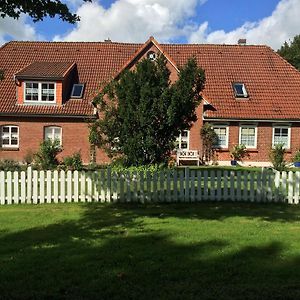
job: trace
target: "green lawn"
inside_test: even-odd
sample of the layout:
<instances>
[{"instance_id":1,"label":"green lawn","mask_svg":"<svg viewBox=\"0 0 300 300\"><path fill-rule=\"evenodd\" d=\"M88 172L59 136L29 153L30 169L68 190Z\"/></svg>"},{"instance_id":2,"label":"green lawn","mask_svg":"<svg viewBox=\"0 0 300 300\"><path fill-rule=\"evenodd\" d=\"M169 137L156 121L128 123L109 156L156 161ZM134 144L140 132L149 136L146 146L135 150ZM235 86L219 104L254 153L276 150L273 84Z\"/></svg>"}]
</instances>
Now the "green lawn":
<instances>
[{"instance_id":1,"label":"green lawn","mask_svg":"<svg viewBox=\"0 0 300 300\"><path fill-rule=\"evenodd\" d=\"M300 299L300 207L279 205L255 205L223 203L204 203L200 204L135 206L87 204L68 204L32 206L12 206L0 207L0 299L6 299L160 299L293 299Z\"/></svg>"}]
</instances>

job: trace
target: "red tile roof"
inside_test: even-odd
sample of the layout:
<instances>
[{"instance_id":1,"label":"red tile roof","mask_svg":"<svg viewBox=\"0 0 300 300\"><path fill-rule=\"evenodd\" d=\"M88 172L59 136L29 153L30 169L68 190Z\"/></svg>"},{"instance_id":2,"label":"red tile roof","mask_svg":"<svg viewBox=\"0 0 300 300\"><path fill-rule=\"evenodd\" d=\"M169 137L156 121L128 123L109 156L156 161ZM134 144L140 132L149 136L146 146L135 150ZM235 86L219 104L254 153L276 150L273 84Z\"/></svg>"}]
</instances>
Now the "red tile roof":
<instances>
[{"instance_id":1,"label":"red tile roof","mask_svg":"<svg viewBox=\"0 0 300 300\"><path fill-rule=\"evenodd\" d=\"M125 65L143 45L139 44L113 43L33 42L11 42L0 48L0 69L5 69L5 79L0 84L0 113L35 114L86 115L93 115L93 108L91 101L96 91ZM206 113L206 118L245 119L280 119L287 120L300 119L300 73L279 56L270 48L266 46L212 45L203 45L161 44L160 46L178 66L182 66L190 56L194 56L201 67L205 69L207 79L203 97L216 109ZM87 84L83 100L68 100L62 107L46 106L24 106L16 104L15 89L13 77L19 70L36 61L45 62L76 62L80 81ZM244 82L250 95L248 99L235 99L232 82Z\"/></svg>"},{"instance_id":2,"label":"red tile roof","mask_svg":"<svg viewBox=\"0 0 300 300\"><path fill-rule=\"evenodd\" d=\"M74 67L76 66L76 63L72 62L42 62L38 61L40 62L34 62L30 64L15 74L16 78L19 79L63 79L68 72Z\"/></svg>"}]
</instances>

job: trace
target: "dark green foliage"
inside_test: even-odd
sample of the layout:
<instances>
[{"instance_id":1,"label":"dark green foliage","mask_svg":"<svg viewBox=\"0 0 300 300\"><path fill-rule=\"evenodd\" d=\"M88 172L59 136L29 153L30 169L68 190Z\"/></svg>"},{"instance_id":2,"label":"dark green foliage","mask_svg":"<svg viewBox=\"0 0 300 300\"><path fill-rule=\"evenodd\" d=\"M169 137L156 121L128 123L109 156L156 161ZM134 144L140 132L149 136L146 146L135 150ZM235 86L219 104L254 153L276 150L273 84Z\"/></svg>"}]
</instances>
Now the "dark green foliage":
<instances>
[{"instance_id":1,"label":"dark green foliage","mask_svg":"<svg viewBox=\"0 0 300 300\"><path fill-rule=\"evenodd\" d=\"M290 43L286 42L281 47L278 51L278 54L282 56L285 59L291 64L299 70L300 70L300 35L298 35L294 37L294 39Z\"/></svg>"},{"instance_id":2,"label":"dark green foliage","mask_svg":"<svg viewBox=\"0 0 300 300\"><path fill-rule=\"evenodd\" d=\"M272 163L275 170L282 171L286 169L286 162L284 158L286 150L285 149L283 144L277 144L271 149L270 154L270 159Z\"/></svg>"},{"instance_id":3,"label":"dark green foliage","mask_svg":"<svg viewBox=\"0 0 300 300\"><path fill-rule=\"evenodd\" d=\"M48 16L52 18L57 15L61 19L70 23L73 24L80 20L79 16L75 14L71 13L67 5L60 0L6 0L0 0L0 16L3 18L7 16L16 19L18 19L22 13L28 14L32 18L34 22L41 21ZM92 0L82 0L86 2L90 2Z\"/></svg>"},{"instance_id":4,"label":"dark green foliage","mask_svg":"<svg viewBox=\"0 0 300 300\"><path fill-rule=\"evenodd\" d=\"M100 109L103 118L90 126L90 142L104 148L110 157L123 157L127 165L143 165L167 163L171 151L174 149L174 142L182 130L189 129L197 119L195 111L201 100L199 94L204 87L205 77L204 71L198 67L195 59L190 59L184 67L180 69L179 78L175 83L170 84L170 72L166 65L166 58L161 55L155 62L145 59L138 63L133 71L127 70L121 75L118 81L113 81L104 88L103 93L97 96L94 101Z\"/></svg>"},{"instance_id":5,"label":"dark green foliage","mask_svg":"<svg viewBox=\"0 0 300 300\"><path fill-rule=\"evenodd\" d=\"M57 155L62 151L59 141L57 140L53 142L49 139L47 139L40 144L40 147L39 152L36 153L34 161L37 168L44 169L44 170L49 169L53 169L57 167L58 164Z\"/></svg>"},{"instance_id":6,"label":"dark green foliage","mask_svg":"<svg viewBox=\"0 0 300 300\"><path fill-rule=\"evenodd\" d=\"M81 156L80 152L76 152L71 156L66 157L63 159L63 163L68 169L73 170L77 170L79 171L83 169L83 165Z\"/></svg>"},{"instance_id":7,"label":"dark green foliage","mask_svg":"<svg viewBox=\"0 0 300 300\"><path fill-rule=\"evenodd\" d=\"M0 170L5 171L19 171L21 168L20 163L12 159L3 159L5 160L0 160Z\"/></svg>"},{"instance_id":8,"label":"dark green foliage","mask_svg":"<svg viewBox=\"0 0 300 300\"><path fill-rule=\"evenodd\" d=\"M209 123L205 123L202 127L200 131L200 133L203 145L202 148L203 153L202 154L202 159L207 162L212 160L214 157L214 153L215 149L214 147L217 142L218 138L217 134L215 132Z\"/></svg>"}]
</instances>

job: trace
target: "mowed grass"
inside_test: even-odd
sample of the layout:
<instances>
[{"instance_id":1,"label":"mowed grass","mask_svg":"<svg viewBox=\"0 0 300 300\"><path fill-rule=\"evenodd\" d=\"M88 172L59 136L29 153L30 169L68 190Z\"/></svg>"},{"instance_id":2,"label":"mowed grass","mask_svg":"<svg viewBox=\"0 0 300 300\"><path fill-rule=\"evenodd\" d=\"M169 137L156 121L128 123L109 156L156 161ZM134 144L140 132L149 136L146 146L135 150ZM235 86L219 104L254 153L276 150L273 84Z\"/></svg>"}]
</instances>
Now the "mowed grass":
<instances>
[{"instance_id":1,"label":"mowed grass","mask_svg":"<svg viewBox=\"0 0 300 300\"><path fill-rule=\"evenodd\" d=\"M181 299L300 299L300 210L298 206L226 203L202 203L200 204L154 205L147 206L88 204L68 204L32 206L10 206L0 207L0 299Z\"/></svg>"}]
</instances>

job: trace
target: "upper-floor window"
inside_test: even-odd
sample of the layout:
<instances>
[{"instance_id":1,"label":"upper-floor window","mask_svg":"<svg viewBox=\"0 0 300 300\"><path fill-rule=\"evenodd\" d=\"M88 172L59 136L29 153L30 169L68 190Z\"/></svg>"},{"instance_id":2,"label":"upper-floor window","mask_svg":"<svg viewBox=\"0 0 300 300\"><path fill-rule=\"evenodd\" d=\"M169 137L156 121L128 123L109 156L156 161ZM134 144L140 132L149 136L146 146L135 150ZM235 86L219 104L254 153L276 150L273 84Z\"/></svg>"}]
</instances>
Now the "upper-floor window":
<instances>
[{"instance_id":1,"label":"upper-floor window","mask_svg":"<svg viewBox=\"0 0 300 300\"><path fill-rule=\"evenodd\" d=\"M48 126L44 128L44 136L45 140L50 139L53 143L56 139L57 140L61 143L59 144L62 145L62 128L57 126Z\"/></svg>"},{"instance_id":2,"label":"upper-floor window","mask_svg":"<svg viewBox=\"0 0 300 300\"><path fill-rule=\"evenodd\" d=\"M226 124L222 125L214 125L213 128L215 132L217 135L217 142L215 146L218 148L228 148L229 130L229 129L228 125L224 125Z\"/></svg>"},{"instance_id":3,"label":"upper-floor window","mask_svg":"<svg viewBox=\"0 0 300 300\"><path fill-rule=\"evenodd\" d=\"M24 93L25 97L24 97L25 102L31 102L54 103L56 100L56 96L55 83L47 82L25 82L24 85L25 85L25 89Z\"/></svg>"},{"instance_id":4,"label":"upper-floor window","mask_svg":"<svg viewBox=\"0 0 300 300\"><path fill-rule=\"evenodd\" d=\"M82 98L84 89L84 84L78 83L80 84L74 84L72 90L71 94L71 98Z\"/></svg>"},{"instance_id":5,"label":"upper-floor window","mask_svg":"<svg viewBox=\"0 0 300 300\"><path fill-rule=\"evenodd\" d=\"M240 126L240 129L239 144L244 144L246 148L256 148L257 146L257 127L256 125L244 124Z\"/></svg>"},{"instance_id":6,"label":"upper-floor window","mask_svg":"<svg viewBox=\"0 0 300 300\"><path fill-rule=\"evenodd\" d=\"M248 93L247 91L244 83L239 83L235 82L234 84L233 82L233 88L235 93L235 97L240 98L246 98L248 97Z\"/></svg>"},{"instance_id":7,"label":"upper-floor window","mask_svg":"<svg viewBox=\"0 0 300 300\"><path fill-rule=\"evenodd\" d=\"M179 136L176 141L177 146L176 148L181 150L188 149L189 149L189 130L183 130Z\"/></svg>"},{"instance_id":8,"label":"upper-floor window","mask_svg":"<svg viewBox=\"0 0 300 300\"><path fill-rule=\"evenodd\" d=\"M5 125L1 127L1 144L2 148L18 148L19 146L19 127L14 125Z\"/></svg>"},{"instance_id":9,"label":"upper-floor window","mask_svg":"<svg viewBox=\"0 0 300 300\"><path fill-rule=\"evenodd\" d=\"M290 147L290 130L291 130L290 126L286 125L277 126L277 125L273 127L273 134L272 145L282 144L286 149L289 149Z\"/></svg>"}]
</instances>

